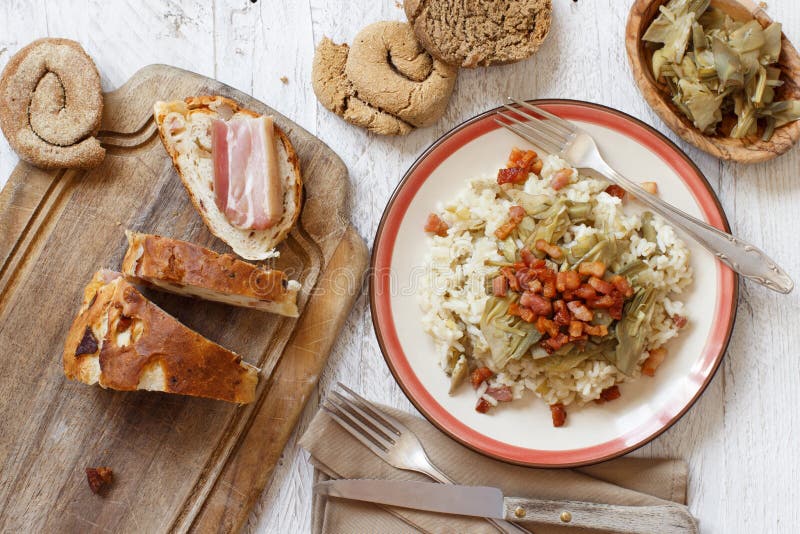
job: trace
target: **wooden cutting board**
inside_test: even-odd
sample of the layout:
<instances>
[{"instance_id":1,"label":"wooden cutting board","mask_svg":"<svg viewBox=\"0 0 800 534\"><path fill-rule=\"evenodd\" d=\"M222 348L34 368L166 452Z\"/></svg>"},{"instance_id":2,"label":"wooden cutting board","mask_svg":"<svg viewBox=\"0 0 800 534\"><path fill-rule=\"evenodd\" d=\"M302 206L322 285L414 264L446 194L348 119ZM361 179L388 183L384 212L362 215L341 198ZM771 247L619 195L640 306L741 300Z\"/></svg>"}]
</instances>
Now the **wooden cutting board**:
<instances>
[{"instance_id":1,"label":"wooden cutting board","mask_svg":"<svg viewBox=\"0 0 800 534\"><path fill-rule=\"evenodd\" d=\"M169 66L154 65L137 72L123 87L106 95L101 137L108 154L102 165L90 171L41 171L20 162L0 195L0 480L0 531L53 532L150 532L173 531L229 532L238 530L266 484L303 407L316 384L331 347L361 287L368 250L349 224L347 167L324 143L260 102L214 80ZM209 233L191 205L156 132L152 117L152 103L199 94L223 94L258 112L272 114L296 147L304 177L305 203L298 225L280 247L281 257L272 263L303 283L298 320L145 290L146 294L180 321L262 368L255 403L242 407L218 401L147 392L117 392L66 380L60 363L64 338L81 300L82 289L98 267L118 269L126 247L125 228L189 240L223 252L229 248ZM107 465L114 470L115 484L104 498L89 491L84 468Z\"/></svg>"}]
</instances>

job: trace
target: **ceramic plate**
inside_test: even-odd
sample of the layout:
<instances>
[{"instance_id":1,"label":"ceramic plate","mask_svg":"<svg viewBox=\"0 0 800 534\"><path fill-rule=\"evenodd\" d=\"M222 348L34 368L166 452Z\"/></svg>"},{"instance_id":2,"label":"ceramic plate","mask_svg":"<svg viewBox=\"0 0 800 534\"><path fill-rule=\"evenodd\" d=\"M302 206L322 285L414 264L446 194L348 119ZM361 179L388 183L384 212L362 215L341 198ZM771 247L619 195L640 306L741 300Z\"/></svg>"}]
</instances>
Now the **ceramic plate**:
<instances>
[{"instance_id":1,"label":"ceramic plate","mask_svg":"<svg viewBox=\"0 0 800 534\"><path fill-rule=\"evenodd\" d=\"M395 191L383 215L373 249L370 295L374 326L382 352L396 380L419 411L445 433L470 448L500 460L537 467L565 467L590 464L622 455L653 439L675 422L698 398L711 379L724 354L735 319L738 280L734 273L693 241L684 237L690 251L695 280L683 296L690 325L667 346L668 356L654 378L645 377L620 386L622 398L606 404L571 408L566 426L554 429L548 405L528 391L525 397L484 414L475 412L476 395L467 385L452 396L448 395L449 380L439 366L432 339L423 331L417 291L427 246L423 227L428 214L436 210L437 203L452 198L471 176L494 175L503 166L512 147L530 147L525 141L493 123L493 109L458 126L434 143L411 167ZM621 112L595 104L564 100L531 101L552 113L576 122L593 136L609 163L623 174L641 181L657 181L662 199L726 231L729 226L718 199L702 173L681 150L653 128ZM634 202L626 202L626 209L637 209Z\"/></svg>"}]
</instances>

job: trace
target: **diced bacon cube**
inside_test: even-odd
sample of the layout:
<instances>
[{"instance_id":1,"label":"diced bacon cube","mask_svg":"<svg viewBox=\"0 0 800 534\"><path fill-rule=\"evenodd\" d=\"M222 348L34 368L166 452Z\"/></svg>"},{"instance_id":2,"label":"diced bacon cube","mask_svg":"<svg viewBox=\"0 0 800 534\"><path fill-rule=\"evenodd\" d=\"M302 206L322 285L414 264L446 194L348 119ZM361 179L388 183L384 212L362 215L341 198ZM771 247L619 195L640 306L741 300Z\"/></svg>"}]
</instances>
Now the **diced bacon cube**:
<instances>
[{"instance_id":1,"label":"diced bacon cube","mask_svg":"<svg viewBox=\"0 0 800 534\"><path fill-rule=\"evenodd\" d=\"M584 304L578 301L572 301L567 303L567 307L576 319L586 322L593 320L594 316L593 312L587 308Z\"/></svg>"},{"instance_id":2,"label":"diced bacon cube","mask_svg":"<svg viewBox=\"0 0 800 534\"><path fill-rule=\"evenodd\" d=\"M526 292L522 294L519 302L521 306L528 307L537 315L549 317L553 312L552 303L547 299L541 296L531 292Z\"/></svg>"},{"instance_id":3,"label":"diced bacon cube","mask_svg":"<svg viewBox=\"0 0 800 534\"><path fill-rule=\"evenodd\" d=\"M658 193L658 184L655 182L649 181L645 181L647 182L641 182L640 185L644 190L653 195L657 195Z\"/></svg>"},{"instance_id":4,"label":"diced bacon cube","mask_svg":"<svg viewBox=\"0 0 800 534\"><path fill-rule=\"evenodd\" d=\"M489 402L482 398L479 398L479 399L476 405L475 410L480 413L487 413L489 409L491 406Z\"/></svg>"},{"instance_id":5,"label":"diced bacon cube","mask_svg":"<svg viewBox=\"0 0 800 534\"><path fill-rule=\"evenodd\" d=\"M623 188L615 184L612 184L605 189L605 192L610 195L616 197L620 199L624 199L626 192Z\"/></svg>"},{"instance_id":6,"label":"diced bacon cube","mask_svg":"<svg viewBox=\"0 0 800 534\"><path fill-rule=\"evenodd\" d=\"M497 275L493 280L493 295L497 297L505 297L507 293L508 287L508 282L507 278L501 275Z\"/></svg>"},{"instance_id":7,"label":"diced bacon cube","mask_svg":"<svg viewBox=\"0 0 800 534\"><path fill-rule=\"evenodd\" d=\"M555 427L560 427L564 425L567 417L567 413L563 404L561 402L556 404L550 405L551 415L554 428Z\"/></svg>"},{"instance_id":8,"label":"diced bacon cube","mask_svg":"<svg viewBox=\"0 0 800 534\"><path fill-rule=\"evenodd\" d=\"M578 271L580 275L589 276L593 276L602 279L605 274L606 266L603 262L596 261L594 262L582 262L578 267Z\"/></svg>"},{"instance_id":9,"label":"diced bacon cube","mask_svg":"<svg viewBox=\"0 0 800 534\"><path fill-rule=\"evenodd\" d=\"M488 387L485 393L500 402L510 402L513 398L512 389L508 386L500 386L496 387Z\"/></svg>"},{"instance_id":10,"label":"diced bacon cube","mask_svg":"<svg viewBox=\"0 0 800 534\"><path fill-rule=\"evenodd\" d=\"M600 395L600 399L604 402L615 400L620 398L621 394L617 385L613 385L603 390Z\"/></svg>"},{"instance_id":11,"label":"diced bacon cube","mask_svg":"<svg viewBox=\"0 0 800 534\"><path fill-rule=\"evenodd\" d=\"M572 169L565 168L558 171L553 175L551 179L550 186L556 191L561 189L567 186L572 176Z\"/></svg>"},{"instance_id":12,"label":"diced bacon cube","mask_svg":"<svg viewBox=\"0 0 800 534\"><path fill-rule=\"evenodd\" d=\"M481 367L475 369L471 374L470 380L474 389L476 389L486 380L493 376L493 372L489 368L485 367Z\"/></svg>"},{"instance_id":13,"label":"diced bacon cube","mask_svg":"<svg viewBox=\"0 0 800 534\"><path fill-rule=\"evenodd\" d=\"M584 327L584 323L577 321L570 321L569 326L569 336L572 338L576 338L580 337L583 333Z\"/></svg>"},{"instance_id":14,"label":"diced bacon cube","mask_svg":"<svg viewBox=\"0 0 800 534\"><path fill-rule=\"evenodd\" d=\"M588 284L599 293L606 295L610 294L614 289L614 285L594 276L593 276L588 280Z\"/></svg>"},{"instance_id":15,"label":"diced bacon cube","mask_svg":"<svg viewBox=\"0 0 800 534\"><path fill-rule=\"evenodd\" d=\"M424 229L427 232L429 232L441 237L445 237L449 228L446 222L441 219L437 214L432 213L428 215L428 217Z\"/></svg>"},{"instance_id":16,"label":"diced bacon cube","mask_svg":"<svg viewBox=\"0 0 800 534\"><path fill-rule=\"evenodd\" d=\"M497 182L499 185L508 184L515 184L519 185L524 184L528 177L529 173L526 169L517 168L516 166L511 168L499 169L497 177Z\"/></svg>"},{"instance_id":17,"label":"diced bacon cube","mask_svg":"<svg viewBox=\"0 0 800 534\"><path fill-rule=\"evenodd\" d=\"M662 364L667 354L666 348L661 348L649 350L649 355L642 365L642 374L653 377L657 368Z\"/></svg>"},{"instance_id":18,"label":"diced bacon cube","mask_svg":"<svg viewBox=\"0 0 800 534\"><path fill-rule=\"evenodd\" d=\"M584 324L583 329L588 335L602 337L608 335L608 330L606 325L598 325Z\"/></svg>"}]
</instances>

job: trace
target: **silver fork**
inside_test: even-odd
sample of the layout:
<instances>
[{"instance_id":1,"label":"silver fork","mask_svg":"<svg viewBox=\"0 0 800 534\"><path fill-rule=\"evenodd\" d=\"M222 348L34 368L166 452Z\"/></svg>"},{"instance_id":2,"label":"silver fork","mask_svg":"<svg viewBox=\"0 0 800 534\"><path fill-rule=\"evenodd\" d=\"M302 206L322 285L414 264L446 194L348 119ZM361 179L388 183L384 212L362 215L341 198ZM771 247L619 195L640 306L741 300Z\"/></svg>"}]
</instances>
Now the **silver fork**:
<instances>
[{"instance_id":1,"label":"silver fork","mask_svg":"<svg viewBox=\"0 0 800 534\"><path fill-rule=\"evenodd\" d=\"M505 104L505 108L520 116L523 120L503 111L496 113L513 124L494 118L495 122L547 152L562 157L574 167L593 169L634 195L637 199L681 229L733 270L742 276L775 291L786 294L792 291L794 284L789 275L760 249L712 226L694 217L650 194L633 181L616 171L605 161L592 137L573 123L558 117L532 104L508 97L517 107Z\"/></svg>"},{"instance_id":2,"label":"silver fork","mask_svg":"<svg viewBox=\"0 0 800 534\"><path fill-rule=\"evenodd\" d=\"M395 418L377 408L343 384L337 383L338 387L348 395L344 395L338 391L333 390L322 407L338 424L385 462L398 469L413 471L425 475L439 483L448 484L455 484L454 480L438 469L429 459L421 443L415 434ZM503 532L513 534L530 533L525 529L510 522L486 518Z\"/></svg>"}]
</instances>

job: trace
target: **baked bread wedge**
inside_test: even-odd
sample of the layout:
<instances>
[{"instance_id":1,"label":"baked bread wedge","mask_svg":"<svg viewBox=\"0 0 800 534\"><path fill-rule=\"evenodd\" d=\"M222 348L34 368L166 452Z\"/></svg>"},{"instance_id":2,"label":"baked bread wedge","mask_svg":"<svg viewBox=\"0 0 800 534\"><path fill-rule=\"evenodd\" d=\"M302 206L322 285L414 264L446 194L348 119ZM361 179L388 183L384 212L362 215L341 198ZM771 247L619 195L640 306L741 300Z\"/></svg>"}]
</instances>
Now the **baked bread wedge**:
<instances>
[{"instance_id":1,"label":"baked bread wedge","mask_svg":"<svg viewBox=\"0 0 800 534\"><path fill-rule=\"evenodd\" d=\"M117 271L99 270L85 288L83 303L68 333L63 354L64 373L68 378L89 384L122 391L148 390L210 398L243 404L254 401L259 369L241 360L240 356L216 344L186 327L147 299Z\"/></svg>"},{"instance_id":2,"label":"baked bread wedge","mask_svg":"<svg viewBox=\"0 0 800 534\"><path fill-rule=\"evenodd\" d=\"M236 101L220 96L187 97L184 101L155 102L154 115L161 139L195 207L212 233L230 246L237 255L250 260L260 260L279 255L273 248L286 237L300 214L302 198L302 179L297 154L285 133L267 117L240 107ZM227 174L221 187L219 168L235 168L237 172L231 172L230 178L250 179L253 175L251 165L261 164L260 172L268 183L266 192L256 187L256 197L242 198L254 189L251 183L228 187ZM269 207L274 217L255 221L251 215L234 208ZM219 139L223 149L213 147L212 139ZM229 198L242 204L233 204L230 211L227 204ZM237 132L246 134L243 139L236 137ZM228 196L236 191L239 197Z\"/></svg>"},{"instance_id":3,"label":"baked bread wedge","mask_svg":"<svg viewBox=\"0 0 800 534\"><path fill-rule=\"evenodd\" d=\"M160 236L126 231L129 247L122 262L122 272L129 281L173 293L294 317L299 316L296 301L300 285L297 281L291 280L281 271L264 269L236 258L229 254L220 254L192 243Z\"/></svg>"}]
</instances>

